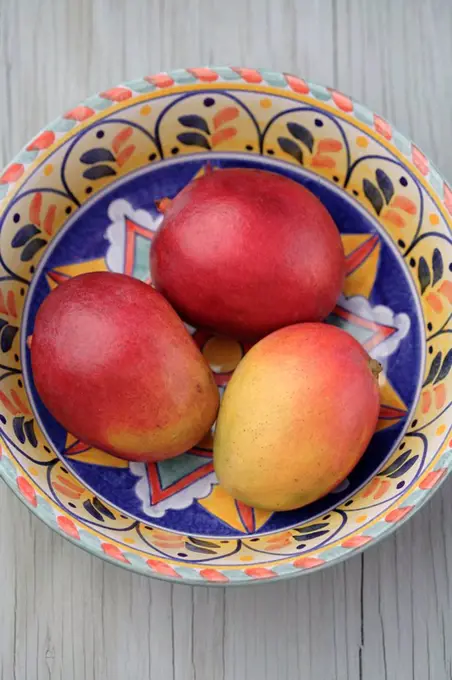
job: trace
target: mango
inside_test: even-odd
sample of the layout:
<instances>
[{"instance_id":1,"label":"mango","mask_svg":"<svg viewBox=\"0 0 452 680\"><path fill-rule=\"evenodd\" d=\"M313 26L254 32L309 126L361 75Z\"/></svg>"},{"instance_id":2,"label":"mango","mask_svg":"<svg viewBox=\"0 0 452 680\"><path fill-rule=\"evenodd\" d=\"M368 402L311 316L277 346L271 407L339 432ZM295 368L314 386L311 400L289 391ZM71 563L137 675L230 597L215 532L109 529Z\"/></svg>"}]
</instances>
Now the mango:
<instances>
[{"instance_id":1,"label":"mango","mask_svg":"<svg viewBox=\"0 0 452 680\"><path fill-rule=\"evenodd\" d=\"M279 330L257 343L241 361L226 389L218 417L214 441L214 466L220 485L235 498L253 507L273 511L291 510L313 502L331 491L346 478L364 452L375 430L379 412L378 362L372 360L353 337L341 329L326 324L310 323L295 325Z\"/></svg>"},{"instance_id":2,"label":"mango","mask_svg":"<svg viewBox=\"0 0 452 680\"><path fill-rule=\"evenodd\" d=\"M153 242L151 253L151 272L154 285L170 302L182 318L194 326L201 327L242 340L256 340L281 327L299 322L323 320L332 310L342 289L345 273L345 259L339 232L331 216L316 196L296 182L277 174L259 170L234 168L214 171L193 181L171 202Z\"/></svg>"},{"instance_id":3,"label":"mango","mask_svg":"<svg viewBox=\"0 0 452 680\"><path fill-rule=\"evenodd\" d=\"M64 283L50 293L38 310L31 342L31 360L34 383L44 404L57 421L67 430L85 443L129 460L152 461L173 457L191 448L208 432L215 419L219 403L219 396L210 369L178 316L162 296L148 285L125 275L102 272L81 275Z\"/></svg>"}]
</instances>

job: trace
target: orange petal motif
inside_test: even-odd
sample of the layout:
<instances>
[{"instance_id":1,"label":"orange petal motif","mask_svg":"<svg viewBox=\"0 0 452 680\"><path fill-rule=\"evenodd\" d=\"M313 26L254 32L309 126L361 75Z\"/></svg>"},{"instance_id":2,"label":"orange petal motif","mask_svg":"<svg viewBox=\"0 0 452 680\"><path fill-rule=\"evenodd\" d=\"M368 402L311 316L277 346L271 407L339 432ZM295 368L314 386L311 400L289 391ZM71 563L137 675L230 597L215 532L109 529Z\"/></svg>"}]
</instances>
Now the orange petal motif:
<instances>
[{"instance_id":1,"label":"orange petal motif","mask_svg":"<svg viewBox=\"0 0 452 680\"><path fill-rule=\"evenodd\" d=\"M381 498L386 492L389 488L390 486L390 482L386 480L382 480L380 484L380 488L377 491L374 496L374 499L377 500Z\"/></svg>"},{"instance_id":2,"label":"orange petal motif","mask_svg":"<svg viewBox=\"0 0 452 680\"><path fill-rule=\"evenodd\" d=\"M293 91L305 94L309 94L309 87L305 81L295 76L289 74L285 74L286 81Z\"/></svg>"},{"instance_id":3,"label":"orange petal motif","mask_svg":"<svg viewBox=\"0 0 452 680\"><path fill-rule=\"evenodd\" d=\"M406 225L405 219L398 213L394 210L388 208L383 215L385 219L393 224L397 227L402 228Z\"/></svg>"},{"instance_id":4,"label":"orange petal motif","mask_svg":"<svg viewBox=\"0 0 452 680\"><path fill-rule=\"evenodd\" d=\"M435 312L440 313L443 309L443 305L441 300L438 295L432 292L430 292L426 297L427 302L428 302L431 307Z\"/></svg>"},{"instance_id":5,"label":"orange petal motif","mask_svg":"<svg viewBox=\"0 0 452 680\"><path fill-rule=\"evenodd\" d=\"M8 183L13 182L20 178L24 171L24 166L18 163L14 163L8 167L0 178L0 183Z\"/></svg>"},{"instance_id":6,"label":"orange petal motif","mask_svg":"<svg viewBox=\"0 0 452 680\"><path fill-rule=\"evenodd\" d=\"M372 538L368 536L359 535L357 536L352 536L344 540L341 544L342 547L347 548L355 548L360 547L366 544L372 540Z\"/></svg>"},{"instance_id":7,"label":"orange petal motif","mask_svg":"<svg viewBox=\"0 0 452 680\"><path fill-rule=\"evenodd\" d=\"M300 557L294 561L294 566L300 568L304 569L308 569L316 567L324 564L324 560L319 558L311 557Z\"/></svg>"},{"instance_id":8,"label":"orange petal motif","mask_svg":"<svg viewBox=\"0 0 452 680\"><path fill-rule=\"evenodd\" d=\"M3 297L3 293L0 289L0 314L8 315L8 310L5 304L4 295Z\"/></svg>"},{"instance_id":9,"label":"orange petal motif","mask_svg":"<svg viewBox=\"0 0 452 680\"><path fill-rule=\"evenodd\" d=\"M31 415L31 413L29 409L24 405L16 391L13 388L11 391L11 396L19 411L25 415Z\"/></svg>"},{"instance_id":10,"label":"orange petal motif","mask_svg":"<svg viewBox=\"0 0 452 680\"><path fill-rule=\"evenodd\" d=\"M423 175L427 175L429 171L429 165L428 161L424 155L416 146L412 145L412 158L414 164Z\"/></svg>"},{"instance_id":11,"label":"orange petal motif","mask_svg":"<svg viewBox=\"0 0 452 680\"><path fill-rule=\"evenodd\" d=\"M0 391L0 401L3 405L12 415L16 415L21 412L17 409L17 408L10 400L6 395L4 392Z\"/></svg>"},{"instance_id":12,"label":"orange petal motif","mask_svg":"<svg viewBox=\"0 0 452 680\"><path fill-rule=\"evenodd\" d=\"M353 103L350 98L343 94L334 90L333 89L332 94L333 100L338 107L342 110L350 113L353 109Z\"/></svg>"},{"instance_id":13,"label":"orange petal motif","mask_svg":"<svg viewBox=\"0 0 452 680\"><path fill-rule=\"evenodd\" d=\"M47 234L52 234L53 228L56 212L56 205L52 203L49 208L44 219L44 226L43 224L44 229Z\"/></svg>"},{"instance_id":14,"label":"orange petal motif","mask_svg":"<svg viewBox=\"0 0 452 680\"><path fill-rule=\"evenodd\" d=\"M33 487L28 480L21 476L17 476L17 485L22 496L32 505L36 508L37 502L36 494Z\"/></svg>"},{"instance_id":15,"label":"orange petal motif","mask_svg":"<svg viewBox=\"0 0 452 680\"><path fill-rule=\"evenodd\" d=\"M220 572L211 568L207 568L209 569L204 569L199 572L201 576L208 581L213 582L224 583L230 580Z\"/></svg>"},{"instance_id":16,"label":"orange petal motif","mask_svg":"<svg viewBox=\"0 0 452 680\"><path fill-rule=\"evenodd\" d=\"M73 521L69 518L64 516L57 516L57 522L61 530L66 534L74 539L79 540L80 536L77 528Z\"/></svg>"},{"instance_id":17,"label":"orange petal motif","mask_svg":"<svg viewBox=\"0 0 452 680\"><path fill-rule=\"evenodd\" d=\"M123 166L132 155L135 150L135 145L131 144L125 148L117 155L116 160L117 164L121 167Z\"/></svg>"},{"instance_id":18,"label":"orange petal motif","mask_svg":"<svg viewBox=\"0 0 452 680\"><path fill-rule=\"evenodd\" d=\"M375 477L368 485L365 489L363 493L363 498L367 498L368 497L378 488L379 484L379 479Z\"/></svg>"},{"instance_id":19,"label":"orange petal motif","mask_svg":"<svg viewBox=\"0 0 452 680\"><path fill-rule=\"evenodd\" d=\"M424 414L428 412L431 406L432 400L431 391L427 390L422 393L421 397L421 401L422 413L425 413Z\"/></svg>"},{"instance_id":20,"label":"orange petal motif","mask_svg":"<svg viewBox=\"0 0 452 680\"><path fill-rule=\"evenodd\" d=\"M80 494L75 492L68 489L64 486L56 482L56 483L53 484L53 488L62 494L66 497L74 500L78 500L80 498Z\"/></svg>"},{"instance_id":21,"label":"orange petal motif","mask_svg":"<svg viewBox=\"0 0 452 680\"><path fill-rule=\"evenodd\" d=\"M446 387L444 383L437 385L434 389L435 401L435 405L438 410L442 408L444 405L446 401Z\"/></svg>"},{"instance_id":22,"label":"orange petal motif","mask_svg":"<svg viewBox=\"0 0 452 680\"><path fill-rule=\"evenodd\" d=\"M374 114L374 126L377 132L389 140L392 138L392 129L390 124L378 115Z\"/></svg>"},{"instance_id":23,"label":"orange petal motif","mask_svg":"<svg viewBox=\"0 0 452 680\"><path fill-rule=\"evenodd\" d=\"M343 147L342 143L338 140L330 138L326 138L319 141L317 148L317 152L336 152L340 151Z\"/></svg>"},{"instance_id":24,"label":"orange petal motif","mask_svg":"<svg viewBox=\"0 0 452 680\"><path fill-rule=\"evenodd\" d=\"M106 543L102 543L101 546L103 550L106 555L124 563L130 563L119 548L111 544Z\"/></svg>"},{"instance_id":25,"label":"orange petal motif","mask_svg":"<svg viewBox=\"0 0 452 680\"><path fill-rule=\"evenodd\" d=\"M196 68L188 69L191 74L203 82L214 82L219 78L218 74L214 71L208 68Z\"/></svg>"},{"instance_id":26,"label":"orange petal motif","mask_svg":"<svg viewBox=\"0 0 452 680\"><path fill-rule=\"evenodd\" d=\"M133 131L132 127L128 126L119 132L113 139L112 144L112 148L115 154L117 154L120 148L127 139L129 138Z\"/></svg>"},{"instance_id":27,"label":"orange petal motif","mask_svg":"<svg viewBox=\"0 0 452 680\"><path fill-rule=\"evenodd\" d=\"M17 312L14 293L11 289L7 294L7 305L8 311L11 316L15 318L17 318Z\"/></svg>"},{"instance_id":28,"label":"orange petal motif","mask_svg":"<svg viewBox=\"0 0 452 680\"><path fill-rule=\"evenodd\" d=\"M70 479L69 477L59 474L58 473L57 478L61 483L62 484L68 488L71 489L76 492L80 495L82 494L84 490L82 486L76 482Z\"/></svg>"},{"instance_id":29,"label":"orange petal motif","mask_svg":"<svg viewBox=\"0 0 452 680\"><path fill-rule=\"evenodd\" d=\"M389 512L385 517L385 521L390 523L399 521L409 513L413 508L413 506L407 506L403 508L397 508Z\"/></svg>"},{"instance_id":30,"label":"orange petal motif","mask_svg":"<svg viewBox=\"0 0 452 680\"><path fill-rule=\"evenodd\" d=\"M116 87L104 92L100 93L100 96L107 99L118 102L124 101L132 96L132 92L128 88L120 87Z\"/></svg>"},{"instance_id":31,"label":"orange petal motif","mask_svg":"<svg viewBox=\"0 0 452 680\"><path fill-rule=\"evenodd\" d=\"M410 199L404 196L396 195L393 199L391 204L393 207L397 207L411 215L415 215L417 211L416 204Z\"/></svg>"},{"instance_id":32,"label":"orange petal motif","mask_svg":"<svg viewBox=\"0 0 452 680\"><path fill-rule=\"evenodd\" d=\"M239 108L232 106L226 107L218 111L213 118L213 124L215 129L216 129L225 123L231 121L235 119L239 116Z\"/></svg>"},{"instance_id":33,"label":"orange petal motif","mask_svg":"<svg viewBox=\"0 0 452 680\"><path fill-rule=\"evenodd\" d=\"M155 572L159 574L171 577L177 578L181 578L180 576L170 565L155 559L149 559L146 564Z\"/></svg>"},{"instance_id":34,"label":"orange petal motif","mask_svg":"<svg viewBox=\"0 0 452 680\"><path fill-rule=\"evenodd\" d=\"M311 164L313 167L317 167L334 168L336 165L336 161L332 158L326 155L322 155L317 153L312 159Z\"/></svg>"},{"instance_id":35,"label":"orange petal motif","mask_svg":"<svg viewBox=\"0 0 452 680\"><path fill-rule=\"evenodd\" d=\"M259 72L253 69L239 68L233 68L234 71L240 75L243 80L250 83L261 83L263 79Z\"/></svg>"},{"instance_id":36,"label":"orange petal motif","mask_svg":"<svg viewBox=\"0 0 452 680\"><path fill-rule=\"evenodd\" d=\"M245 569L245 573L249 576L259 579L265 579L274 578L276 575L276 573L269 569L261 567L250 567L252 568Z\"/></svg>"},{"instance_id":37,"label":"orange petal motif","mask_svg":"<svg viewBox=\"0 0 452 680\"><path fill-rule=\"evenodd\" d=\"M430 489L434 486L444 477L447 472L445 468L438 470L434 470L427 474L425 478L419 483L419 488L425 490Z\"/></svg>"},{"instance_id":38,"label":"orange petal motif","mask_svg":"<svg viewBox=\"0 0 452 680\"><path fill-rule=\"evenodd\" d=\"M30 222L36 225L36 226L40 226L41 222L40 221L40 212L42 204L42 194L38 192L33 198L30 204L29 213Z\"/></svg>"},{"instance_id":39,"label":"orange petal motif","mask_svg":"<svg viewBox=\"0 0 452 680\"><path fill-rule=\"evenodd\" d=\"M64 115L64 118L69 119L75 120L80 122L85 120L94 115L95 111L89 107L81 105L71 110Z\"/></svg>"},{"instance_id":40,"label":"orange petal motif","mask_svg":"<svg viewBox=\"0 0 452 680\"><path fill-rule=\"evenodd\" d=\"M216 147L223 142L233 137L237 134L237 130L234 128L228 127L213 134L211 138L211 143L212 147Z\"/></svg>"},{"instance_id":41,"label":"orange petal motif","mask_svg":"<svg viewBox=\"0 0 452 680\"><path fill-rule=\"evenodd\" d=\"M34 139L27 147L27 151L40 150L47 148L52 144L55 139L55 135L53 131L47 130Z\"/></svg>"},{"instance_id":42,"label":"orange petal motif","mask_svg":"<svg viewBox=\"0 0 452 680\"><path fill-rule=\"evenodd\" d=\"M452 282L450 281L444 281L441 285L439 289L439 292L446 297L449 302L452 303Z\"/></svg>"}]
</instances>

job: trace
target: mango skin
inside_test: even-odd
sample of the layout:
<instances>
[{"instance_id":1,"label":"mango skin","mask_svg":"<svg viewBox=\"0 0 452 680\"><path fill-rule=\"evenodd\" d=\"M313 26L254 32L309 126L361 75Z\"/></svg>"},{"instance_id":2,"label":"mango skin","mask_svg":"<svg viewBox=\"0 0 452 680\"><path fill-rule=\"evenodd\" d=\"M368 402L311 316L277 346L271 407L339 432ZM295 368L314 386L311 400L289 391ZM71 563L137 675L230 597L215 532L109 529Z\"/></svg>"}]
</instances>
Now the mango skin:
<instances>
[{"instance_id":1,"label":"mango skin","mask_svg":"<svg viewBox=\"0 0 452 680\"><path fill-rule=\"evenodd\" d=\"M345 479L363 454L375 430L379 412L379 382L370 369L368 354L351 335L336 327L318 323L296 325L276 331L255 345L239 364L225 392L217 422L214 443L214 465L219 482L233 497L255 508L277 511L290 510L306 505L324 496Z\"/></svg>"},{"instance_id":2,"label":"mango skin","mask_svg":"<svg viewBox=\"0 0 452 680\"><path fill-rule=\"evenodd\" d=\"M49 294L38 311L31 343L31 359L33 376L37 391L48 410L65 429L86 443L126 459L138 461L155 461L175 456L189 449L203 437L213 424L219 406L219 396L210 369L180 319L163 297L148 285L125 275L101 272L81 275L64 283Z\"/></svg>"},{"instance_id":3,"label":"mango skin","mask_svg":"<svg viewBox=\"0 0 452 680\"><path fill-rule=\"evenodd\" d=\"M234 168L216 170L191 182L171 202L153 242L150 258L153 283L184 319L193 325L241 340L256 340L281 327L300 322L323 320L332 310L341 292L345 274L345 257L339 232L330 214L316 196L296 182L280 175L262 170Z\"/></svg>"}]
</instances>

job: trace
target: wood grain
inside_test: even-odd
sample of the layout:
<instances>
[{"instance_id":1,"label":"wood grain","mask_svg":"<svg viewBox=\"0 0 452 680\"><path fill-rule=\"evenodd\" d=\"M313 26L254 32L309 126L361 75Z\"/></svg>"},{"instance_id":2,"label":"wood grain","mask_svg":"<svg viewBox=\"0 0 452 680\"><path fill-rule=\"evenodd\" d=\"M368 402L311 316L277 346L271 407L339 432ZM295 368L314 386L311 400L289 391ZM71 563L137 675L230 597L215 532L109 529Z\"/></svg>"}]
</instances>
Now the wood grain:
<instances>
[{"instance_id":1,"label":"wood grain","mask_svg":"<svg viewBox=\"0 0 452 680\"><path fill-rule=\"evenodd\" d=\"M170 585L135 576L91 557L50 532L1 484L0 488L0 560L2 579L0 594L0 680L297 680L450 680L452 676L452 566L452 484L450 480L427 506L393 536L350 561L310 577L253 588L214 590ZM445 174L452 178L451 130L452 96L452 4L445 0L187 0L0 0L0 166L7 162L40 127L89 94L143 74L175 67L205 64L240 64L285 70L342 89L394 121L401 130L412 136Z\"/></svg>"}]
</instances>

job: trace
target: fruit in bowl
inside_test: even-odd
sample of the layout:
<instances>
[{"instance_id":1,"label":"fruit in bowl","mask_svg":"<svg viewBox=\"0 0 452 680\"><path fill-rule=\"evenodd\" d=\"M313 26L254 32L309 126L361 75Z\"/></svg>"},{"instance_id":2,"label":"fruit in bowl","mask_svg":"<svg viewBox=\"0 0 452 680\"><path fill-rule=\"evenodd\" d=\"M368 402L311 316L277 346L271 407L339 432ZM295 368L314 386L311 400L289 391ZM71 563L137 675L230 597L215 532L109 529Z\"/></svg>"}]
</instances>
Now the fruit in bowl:
<instances>
[{"instance_id":1,"label":"fruit in bowl","mask_svg":"<svg viewBox=\"0 0 452 680\"><path fill-rule=\"evenodd\" d=\"M379 411L378 384L372 374L372 361L358 342L342 330L319 323L288 325L293 320L326 317L336 302L344 276L344 254L338 230L328 212L311 192L285 178L263 171L235 169L207 173L175 198L156 236L151 257L154 285L181 310L184 300L195 302L183 317L242 337L260 336L275 327L285 326L257 344L240 364L227 389L217 425L214 448L215 469L220 484L235 498L253 507L274 511L295 509L321 498L343 481L360 458L374 433ZM63 427L86 443L131 461L156 461L180 455L199 442L212 426L220 402L211 372L179 318L161 294L148 285L123 275L102 272L82 275L60 286L46 299L38 312L30 351L35 385L45 405ZM254 258L243 257L249 247Z\"/></svg>"},{"instance_id":2,"label":"fruit in bowl","mask_svg":"<svg viewBox=\"0 0 452 680\"><path fill-rule=\"evenodd\" d=\"M284 328L268 336L253 347L239 365L226 389L216 428L214 447L215 468L220 484L236 498L251 506L268 510L291 510L315 501L334 489L343 481L361 457L375 431L380 406L378 376L381 366L369 357L360 344L345 331L325 324L307 323Z\"/></svg>"},{"instance_id":3,"label":"fruit in bowl","mask_svg":"<svg viewBox=\"0 0 452 680\"><path fill-rule=\"evenodd\" d=\"M323 320L333 309L341 291L345 273L345 260L339 232L331 216L316 196L295 182L276 174L258 170L235 168L209 173L191 183L171 202L155 238L151 252L151 275L156 287L188 323L243 340L255 340L281 327L299 322Z\"/></svg>"},{"instance_id":4,"label":"fruit in bowl","mask_svg":"<svg viewBox=\"0 0 452 680\"><path fill-rule=\"evenodd\" d=\"M31 342L31 358L34 381L44 404L62 426L85 443L130 460L141 461L160 460L178 455L195 445L209 430L216 416L219 401L218 392L207 364L180 320L163 297L146 284L121 274L98 272L79 276L61 285L47 297L38 312Z\"/></svg>"}]
</instances>

